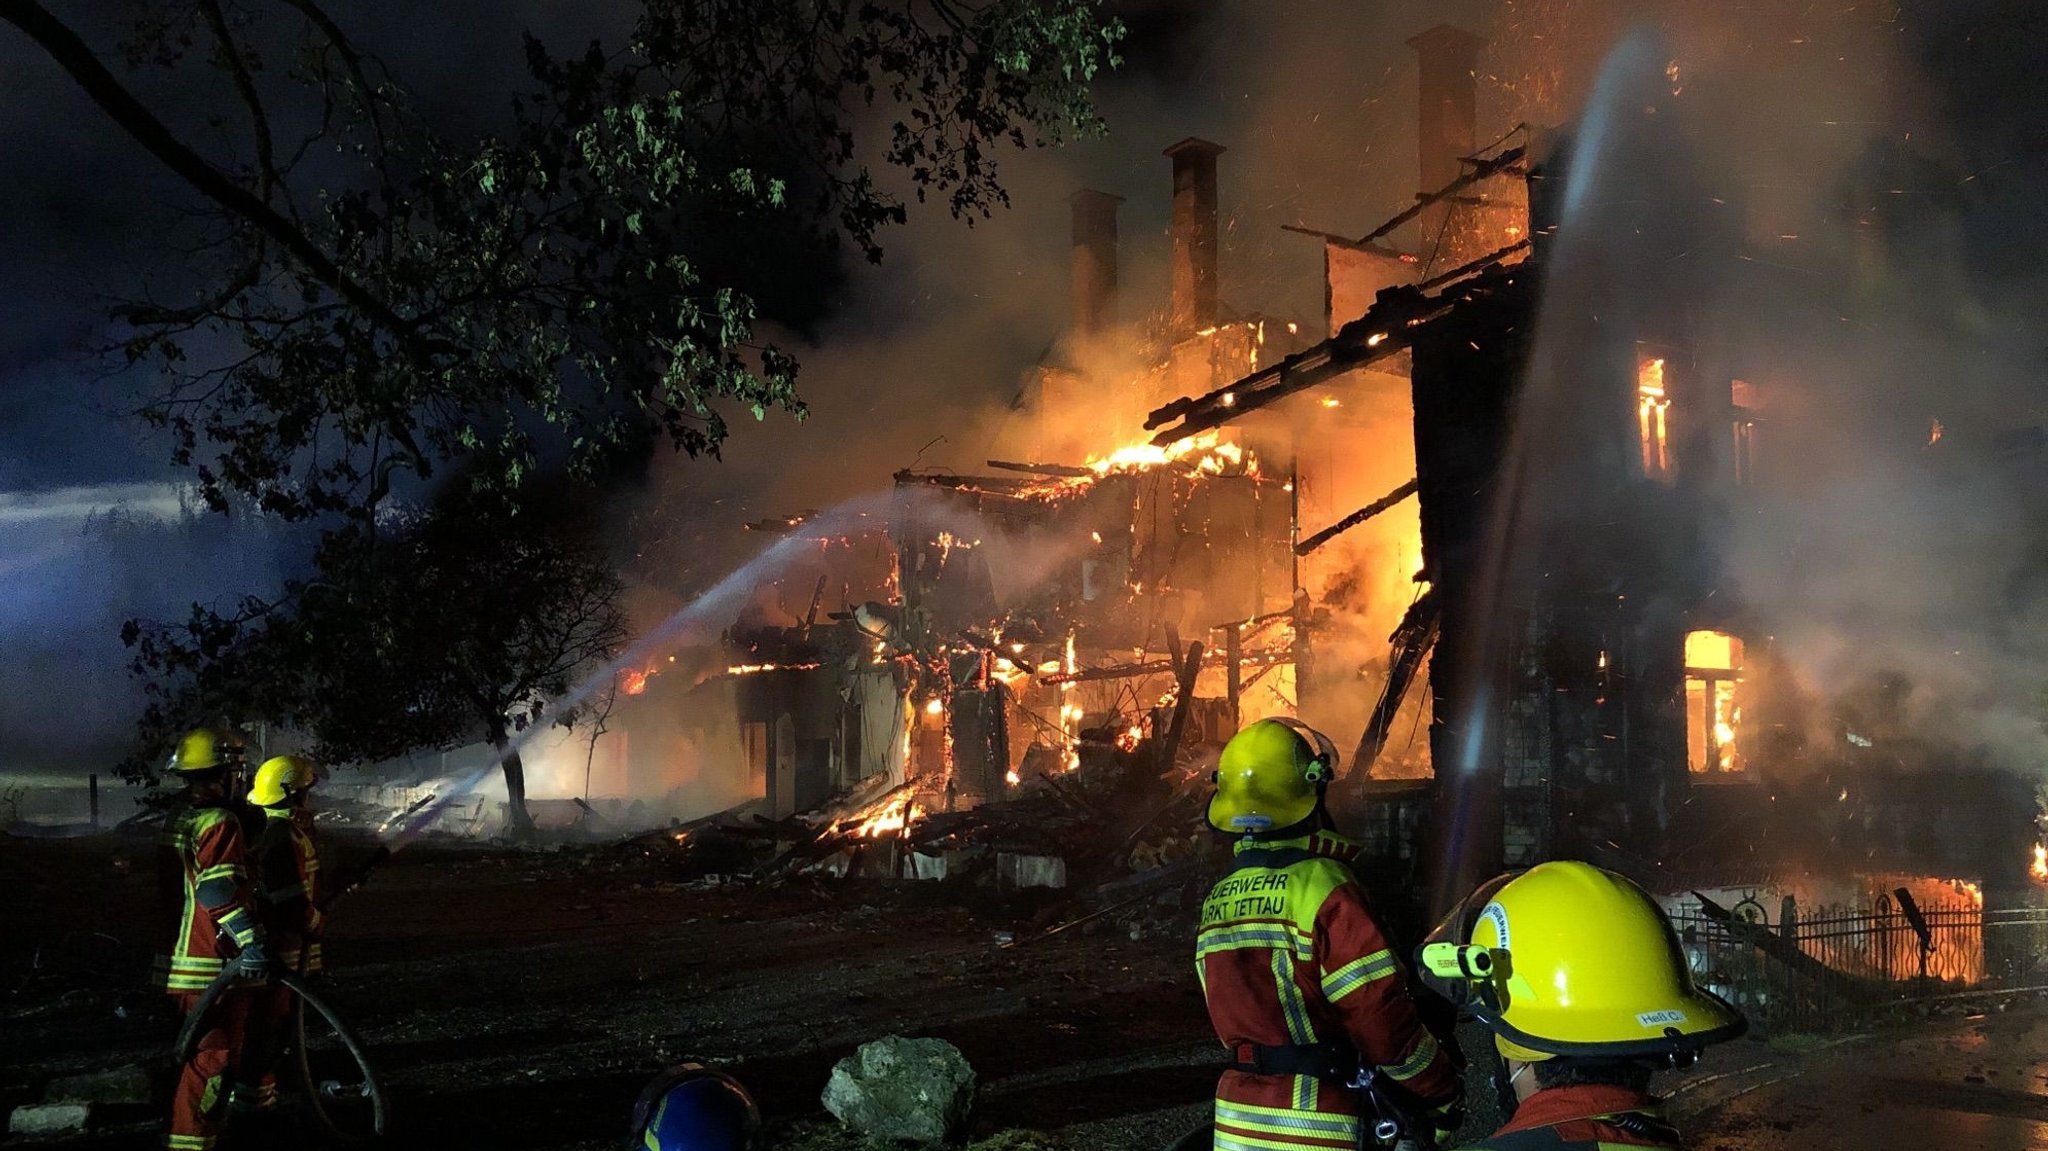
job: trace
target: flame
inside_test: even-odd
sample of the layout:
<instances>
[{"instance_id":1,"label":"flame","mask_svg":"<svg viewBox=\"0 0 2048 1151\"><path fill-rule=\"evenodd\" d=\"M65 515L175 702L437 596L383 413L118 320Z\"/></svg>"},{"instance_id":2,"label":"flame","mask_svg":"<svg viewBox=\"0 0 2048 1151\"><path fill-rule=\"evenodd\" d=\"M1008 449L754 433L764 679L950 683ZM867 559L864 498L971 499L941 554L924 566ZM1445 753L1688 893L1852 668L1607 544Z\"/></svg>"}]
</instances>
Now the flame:
<instances>
[{"instance_id":1,"label":"flame","mask_svg":"<svg viewBox=\"0 0 2048 1151\"><path fill-rule=\"evenodd\" d=\"M1071 681L1059 686L1061 705L1059 711L1059 726L1062 745L1064 770L1071 772L1079 767L1079 725L1084 709L1070 700L1075 686ZM1070 675L1079 670L1075 635L1070 631L1065 639L1063 665L1064 671Z\"/></svg>"},{"instance_id":2,"label":"flame","mask_svg":"<svg viewBox=\"0 0 2048 1151\"><path fill-rule=\"evenodd\" d=\"M1135 751L1144 738L1143 728L1137 724L1132 724L1119 734L1115 741L1118 748L1126 753Z\"/></svg>"},{"instance_id":3,"label":"flame","mask_svg":"<svg viewBox=\"0 0 2048 1151\"><path fill-rule=\"evenodd\" d=\"M2037 844L2033 848L2033 858L2030 870L2031 877L2038 881L2048 881L2048 845Z\"/></svg>"},{"instance_id":4,"label":"flame","mask_svg":"<svg viewBox=\"0 0 2048 1151\"><path fill-rule=\"evenodd\" d=\"M1638 413L1642 468L1646 476L1656 478L1670 476L1671 464L1668 443L1668 414L1670 403L1665 384L1665 359L1652 357L1639 363L1639 404Z\"/></svg>"},{"instance_id":5,"label":"flame","mask_svg":"<svg viewBox=\"0 0 2048 1151\"><path fill-rule=\"evenodd\" d=\"M1086 491L1099 479L1114 475L1134 475L1176 465L1187 477L1258 474L1257 456L1236 443L1223 441L1221 432L1212 430L1163 447L1142 440L1104 455L1090 456L1084 465L1089 475L1049 478L1021 489L1018 494L1026 498L1057 501ZM954 546L975 546L965 542Z\"/></svg>"},{"instance_id":6,"label":"flame","mask_svg":"<svg viewBox=\"0 0 2048 1151\"><path fill-rule=\"evenodd\" d=\"M646 669L624 671L620 676L620 688L623 693L630 696L642 694L646 689L648 679L652 672Z\"/></svg>"},{"instance_id":7,"label":"flame","mask_svg":"<svg viewBox=\"0 0 2048 1151\"><path fill-rule=\"evenodd\" d=\"M790 664L766 663L733 665L728 667L727 674L735 676L756 674L780 670L801 671L818 669L823 664L816 662Z\"/></svg>"},{"instance_id":8,"label":"flame","mask_svg":"<svg viewBox=\"0 0 2048 1151\"><path fill-rule=\"evenodd\" d=\"M970 550L981 545L982 541L978 539L969 540L956 536L949 531L940 531L934 541L939 549L942 564L948 561L953 550Z\"/></svg>"},{"instance_id":9,"label":"flame","mask_svg":"<svg viewBox=\"0 0 2048 1151\"><path fill-rule=\"evenodd\" d=\"M922 820L928 814L922 805L913 801L907 804L892 802L881 810L847 817L835 823L832 831L847 833L860 838L876 838L887 834L901 833Z\"/></svg>"},{"instance_id":10,"label":"flame","mask_svg":"<svg viewBox=\"0 0 2048 1151\"><path fill-rule=\"evenodd\" d=\"M944 701L940 698L934 697L926 704L925 711L927 715L936 716L943 714L945 708Z\"/></svg>"},{"instance_id":11,"label":"flame","mask_svg":"<svg viewBox=\"0 0 2048 1151\"><path fill-rule=\"evenodd\" d=\"M1738 770L1736 760L1737 730L1741 717L1740 709L1730 706L1729 694L1717 690L1714 699L1715 715L1714 719L1716 747L1719 755L1719 771L1728 772ZM1717 688L1725 686L1717 683Z\"/></svg>"}]
</instances>

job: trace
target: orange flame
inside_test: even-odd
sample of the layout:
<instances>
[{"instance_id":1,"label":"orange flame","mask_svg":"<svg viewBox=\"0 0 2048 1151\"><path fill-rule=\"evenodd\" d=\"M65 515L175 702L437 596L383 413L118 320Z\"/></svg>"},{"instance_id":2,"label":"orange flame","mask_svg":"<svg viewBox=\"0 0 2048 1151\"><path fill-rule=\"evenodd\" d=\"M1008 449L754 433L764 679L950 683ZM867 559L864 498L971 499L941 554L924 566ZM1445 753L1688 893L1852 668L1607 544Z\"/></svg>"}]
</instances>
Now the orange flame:
<instances>
[{"instance_id":1,"label":"orange flame","mask_svg":"<svg viewBox=\"0 0 2048 1151\"><path fill-rule=\"evenodd\" d=\"M818 669L823 664L816 662L789 664L768 663L733 665L728 667L727 674L735 676L757 674L781 670L801 671Z\"/></svg>"},{"instance_id":2,"label":"orange flame","mask_svg":"<svg viewBox=\"0 0 2048 1151\"><path fill-rule=\"evenodd\" d=\"M1051 478L1022 489L1020 494L1028 498L1055 501L1075 496L1089 489L1099 479L1110 476L1138 474L1177 465L1186 476L1258 475L1257 456L1236 443L1223 441L1221 433L1212 430L1163 447L1143 440L1103 455L1090 457L1084 465L1090 475Z\"/></svg>"},{"instance_id":3,"label":"orange flame","mask_svg":"<svg viewBox=\"0 0 2048 1151\"><path fill-rule=\"evenodd\" d=\"M2037 843L2033 849L2033 858L2030 870L2031 877L2038 881L2048 881L2048 847Z\"/></svg>"},{"instance_id":4,"label":"orange flame","mask_svg":"<svg viewBox=\"0 0 2048 1151\"><path fill-rule=\"evenodd\" d=\"M925 818L927 813L923 805L913 801L905 802L892 799L835 820L827 834L841 833L870 839L905 831Z\"/></svg>"}]
</instances>

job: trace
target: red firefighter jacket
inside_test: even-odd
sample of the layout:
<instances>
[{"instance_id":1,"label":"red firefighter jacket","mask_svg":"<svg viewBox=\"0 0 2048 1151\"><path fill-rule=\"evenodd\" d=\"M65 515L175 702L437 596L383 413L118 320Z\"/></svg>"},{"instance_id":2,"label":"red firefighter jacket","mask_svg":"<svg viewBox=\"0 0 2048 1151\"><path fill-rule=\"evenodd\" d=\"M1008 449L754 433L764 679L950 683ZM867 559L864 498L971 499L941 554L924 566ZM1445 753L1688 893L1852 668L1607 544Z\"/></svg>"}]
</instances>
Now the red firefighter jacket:
<instances>
[{"instance_id":1,"label":"red firefighter jacket","mask_svg":"<svg viewBox=\"0 0 2048 1151\"><path fill-rule=\"evenodd\" d=\"M266 809L264 828L257 840L254 855L265 922L276 945L279 962L288 970L307 973L323 970L320 937L324 916L320 908L319 855L311 829L311 813L302 811Z\"/></svg>"},{"instance_id":2,"label":"red firefighter jacket","mask_svg":"<svg viewBox=\"0 0 2048 1151\"><path fill-rule=\"evenodd\" d=\"M1678 1149L1681 1145L1674 1130L1664 1123L1657 1101L1626 1087L1603 1085L1579 1085L1542 1089L1523 1101L1507 1124L1492 1137L1465 1145L1468 1151L1602 1151L1643 1148Z\"/></svg>"},{"instance_id":3,"label":"red firefighter jacket","mask_svg":"<svg viewBox=\"0 0 2048 1151\"><path fill-rule=\"evenodd\" d=\"M1213 1026L1226 1047L1304 1045L1337 1041L1350 1043L1366 1062L1426 1101L1449 1103L1459 1091L1459 1075L1450 1058L1421 1023L1399 964L1342 855L1343 841L1325 832L1292 840L1239 842L1236 868L1213 887L1203 906L1196 961ZM1308 1151L1357 1148L1362 1134L1358 1100L1347 1087L1308 1075L1266 1075L1230 1070L1219 1081L1215 1105L1215 1147L1220 1151Z\"/></svg>"},{"instance_id":4,"label":"red firefighter jacket","mask_svg":"<svg viewBox=\"0 0 2048 1151\"><path fill-rule=\"evenodd\" d=\"M257 936L260 927L254 912L242 831L236 816L218 803L195 802L176 810L167 821L159 852L159 877L165 907L176 909L177 919L171 934L171 952L156 956L154 982L172 992L200 992L222 971L226 959ZM229 948L218 938L224 930L235 945Z\"/></svg>"}]
</instances>

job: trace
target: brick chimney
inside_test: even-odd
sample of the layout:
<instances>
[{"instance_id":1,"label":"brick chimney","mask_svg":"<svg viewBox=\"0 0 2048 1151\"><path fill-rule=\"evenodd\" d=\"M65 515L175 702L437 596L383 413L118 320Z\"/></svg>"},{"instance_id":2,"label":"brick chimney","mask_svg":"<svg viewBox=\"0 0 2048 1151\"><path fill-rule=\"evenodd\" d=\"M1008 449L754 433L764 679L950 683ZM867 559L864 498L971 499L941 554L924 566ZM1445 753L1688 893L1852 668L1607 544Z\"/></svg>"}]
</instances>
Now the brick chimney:
<instances>
[{"instance_id":1,"label":"brick chimney","mask_svg":"<svg viewBox=\"0 0 2048 1151\"><path fill-rule=\"evenodd\" d=\"M1419 67L1419 121L1418 144L1420 191L1428 194L1439 190L1463 174L1462 158L1472 154L1476 146L1476 83L1474 77L1477 52L1486 40L1448 24L1440 24L1406 41L1417 52ZM1421 216L1425 244L1435 244L1447 220L1453 205L1445 201L1431 206Z\"/></svg>"},{"instance_id":2,"label":"brick chimney","mask_svg":"<svg viewBox=\"0 0 2048 1151\"><path fill-rule=\"evenodd\" d=\"M1071 269L1072 331L1077 336L1092 336L1116 323L1118 280L1118 238L1116 213L1124 198L1092 189L1083 189L1070 196L1072 239Z\"/></svg>"},{"instance_id":3,"label":"brick chimney","mask_svg":"<svg viewBox=\"0 0 2048 1151\"><path fill-rule=\"evenodd\" d=\"M1171 158L1173 177L1171 304L1171 327L1174 338L1182 338L1217 324L1217 273L1218 225L1217 158L1226 148L1192 136L1166 149L1164 154Z\"/></svg>"}]
</instances>

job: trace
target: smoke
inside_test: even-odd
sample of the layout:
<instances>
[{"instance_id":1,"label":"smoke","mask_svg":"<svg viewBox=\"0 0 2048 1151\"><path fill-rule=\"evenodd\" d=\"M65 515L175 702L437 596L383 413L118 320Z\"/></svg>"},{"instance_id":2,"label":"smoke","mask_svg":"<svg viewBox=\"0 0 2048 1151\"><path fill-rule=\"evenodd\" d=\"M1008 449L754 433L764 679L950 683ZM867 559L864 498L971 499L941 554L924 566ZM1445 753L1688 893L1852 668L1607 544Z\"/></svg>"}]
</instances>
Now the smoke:
<instances>
[{"instance_id":1,"label":"smoke","mask_svg":"<svg viewBox=\"0 0 2048 1151\"><path fill-rule=\"evenodd\" d=\"M1770 706L1763 742L1795 758L1918 766L1990 761L2031 770L2048 751L2043 725L2048 660L2029 642L2048 610L2040 529L2043 419L2039 254L2030 224L1995 177L2027 146L2017 115L1994 121L1945 116L1982 83L2039 105L2013 71L1988 80L1957 67L1963 43L2029 33L1990 14L1859 6L1821 13L1801 4L1651 6L1667 38L1669 98L1619 102L1626 125L1584 185L1606 230L1578 247L1599 265L1563 291L1586 340L1608 340L1660 307L1688 308L1693 327L1676 350L1699 388L1730 387L1747 442L1717 415L1697 433L1697 449L1742 475L1702 556L1710 596L1698 622L1745 635ZM1601 5L1578 4L1582 28L1600 23ZM1604 126L1580 122L1580 153ZM2038 188L2038 170L2011 175Z\"/></svg>"},{"instance_id":2,"label":"smoke","mask_svg":"<svg viewBox=\"0 0 2048 1151\"><path fill-rule=\"evenodd\" d=\"M111 484L0 496L0 643L6 657L6 690L0 693L0 726L9 750L0 760L0 772L51 771L82 781L87 772L107 772L129 748L143 700L141 686L128 673L129 654L119 639L122 624L130 617L182 618L194 602L220 603L225 589L260 594L281 584L285 534L257 521L217 517L188 505L181 489L170 485Z\"/></svg>"}]
</instances>

